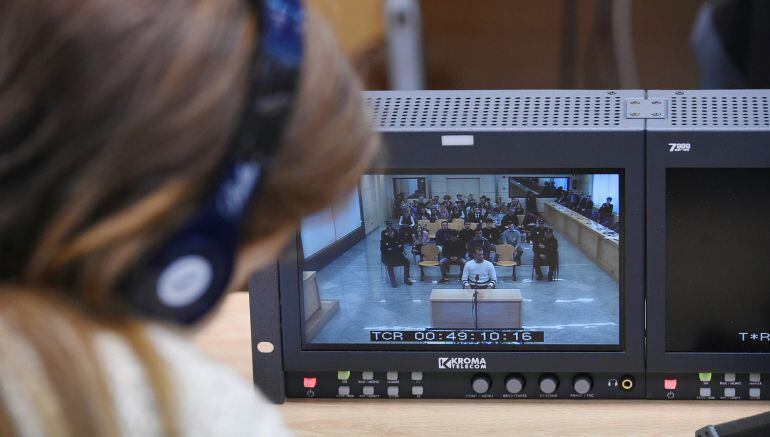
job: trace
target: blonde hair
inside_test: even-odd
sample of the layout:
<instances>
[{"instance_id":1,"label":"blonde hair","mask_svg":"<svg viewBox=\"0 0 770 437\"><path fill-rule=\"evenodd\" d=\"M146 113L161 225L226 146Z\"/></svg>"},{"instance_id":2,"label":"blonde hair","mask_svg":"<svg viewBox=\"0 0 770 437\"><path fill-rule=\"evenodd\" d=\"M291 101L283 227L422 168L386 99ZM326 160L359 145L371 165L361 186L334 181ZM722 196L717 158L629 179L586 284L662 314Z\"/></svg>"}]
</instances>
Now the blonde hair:
<instances>
[{"instance_id":1,"label":"blonde hair","mask_svg":"<svg viewBox=\"0 0 770 437\"><path fill-rule=\"evenodd\" d=\"M120 294L118 285L126 273L198 208L216 177L246 95L248 71L255 57L256 23L246 0L4 0L0 5L0 189L0 386L13 379L37 414L46 435L117 435L115 410L92 342L95 334L106 329L124 338L144 364L151 382L166 435L175 433L172 389L162 360ZM302 216L324 207L355 185L379 146L379 138L369 127L363 109L359 83L319 17L310 10L305 37L306 45L297 100L277 156L269 166L263 194L248 222L246 243L254 243L296 226ZM15 434L19 424L4 392L0 389L0 435ZM39 366L28 366L18 357L28 347Z\"/></svg>"}]
</instances>

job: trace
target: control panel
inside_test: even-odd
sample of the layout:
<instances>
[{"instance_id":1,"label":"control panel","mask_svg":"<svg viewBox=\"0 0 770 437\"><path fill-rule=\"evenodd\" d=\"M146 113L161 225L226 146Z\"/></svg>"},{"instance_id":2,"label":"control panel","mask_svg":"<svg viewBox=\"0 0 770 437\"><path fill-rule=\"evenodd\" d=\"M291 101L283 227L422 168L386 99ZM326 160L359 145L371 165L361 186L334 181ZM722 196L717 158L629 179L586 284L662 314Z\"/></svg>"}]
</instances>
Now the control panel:
<instances>
[{"instance_id":1,"label":"control panel","mask_svg":"<svg viewBox=\"0 0 770 437\"><path fill-rule=\"evenodd\" d=\"M644 376L640 374L605 374L571 373L469 372L465 373L371 370L340 370L336 372L290 372L286 374L287 397L300 398L452 398L483 399L548 399L552 398L577 399L644 398Z\"/></svg>"},{"instance_id":2,"label":"control panel","mask_svg":"<svg viewBox=\"0 0 770 437\"><path fill-rule=\"evenodd\" d=\"M659 374L647 374L647 398L652 399L724 400L765 400L770 399L770 387L762 387L769 382L768 375L756 372L743 373L739 372L714 372L704 371L695 373Z\"/></svg>"}]
</instances>

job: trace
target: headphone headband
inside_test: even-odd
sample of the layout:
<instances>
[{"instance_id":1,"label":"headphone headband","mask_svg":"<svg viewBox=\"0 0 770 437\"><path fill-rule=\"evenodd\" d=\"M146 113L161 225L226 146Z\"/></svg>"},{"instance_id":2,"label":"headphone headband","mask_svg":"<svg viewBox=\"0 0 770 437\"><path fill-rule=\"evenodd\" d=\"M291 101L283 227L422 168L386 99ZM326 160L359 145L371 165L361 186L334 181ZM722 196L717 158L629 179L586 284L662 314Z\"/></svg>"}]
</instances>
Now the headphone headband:
<instances>
[{"instance_id":1,"label":"headphone headband","mask_svg":"<svg viewBox=\"0 0 770 437\"><path fill-rule=\"evenodd\" d=\"M255 6L260 22L260 42L251 76L251 86L217 184L210 197L195 215L176 231L131 277L127 290L132 306L142 313L182 324L193 323L209 312L216 304L224 293L232 275L241 225L249 210L259 196L266 164L276 153L292 109L298 83L302 53L304 12L300 0L249 0Z\"/></svg>"},{"instance_id":2,"label":"headphone headband","mask_svg":"<svg viewBox=\"0 0 770 437\"><path fill-rule=\"evenodd\" d=\"M260 44L251 75L251 84L246 103L232 146L232 152L236 159L266 160L274 155L280 142L282 133L290 115L299 79L299 72L302 55L303 29L305 15L300 0L253 0L260 22Z\"/></svg>"}]
</instances>

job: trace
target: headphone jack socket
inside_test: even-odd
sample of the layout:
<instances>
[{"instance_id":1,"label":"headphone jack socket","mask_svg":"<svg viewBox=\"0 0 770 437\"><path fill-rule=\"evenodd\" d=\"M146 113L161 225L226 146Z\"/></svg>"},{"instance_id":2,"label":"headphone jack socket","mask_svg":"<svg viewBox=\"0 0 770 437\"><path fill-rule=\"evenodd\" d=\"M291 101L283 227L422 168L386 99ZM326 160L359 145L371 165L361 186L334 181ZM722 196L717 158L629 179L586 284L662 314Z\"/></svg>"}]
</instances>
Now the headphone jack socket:
<instances>
[{"instance_id":1,"label":"headphone jack socket","mask_svg":"<svg viewBox=\"0 0 770 437\"><path fill-rule=\"evenodd\" d=\"M635 384L635 381L633 377L629 375L626 375L621 378L620 383L621 388L625 391L630 391L634 388Z\"/></svg>"}]
</instances>

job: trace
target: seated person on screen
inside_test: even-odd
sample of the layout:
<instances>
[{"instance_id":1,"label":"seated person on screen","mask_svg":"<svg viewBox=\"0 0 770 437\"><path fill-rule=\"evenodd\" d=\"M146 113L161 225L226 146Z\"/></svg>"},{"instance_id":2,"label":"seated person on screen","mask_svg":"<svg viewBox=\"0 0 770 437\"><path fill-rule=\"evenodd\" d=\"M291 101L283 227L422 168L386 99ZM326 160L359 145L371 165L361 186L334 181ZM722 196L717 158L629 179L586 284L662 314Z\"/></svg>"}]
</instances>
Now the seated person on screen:
<instances>
[{"instance_id":1,"label":"seated person on screen","mask_svg":"<svg viewBox=\"0 0 770 437\"><path fill-rule=\"evenodd\" d=\"M465 247L455 231L451 231L449 238L449 240L444 247L442 253L442 258L440 261L441 279L437 282L440 284L444 284L448 282L449 267L452 265L458 265L462 268L466 264L465 253Z\"/></svg>"},{"instance_id":2,"label":"seated person on screen","mask_svg":"<svg viewBox=\"0 0 770 437\"><path fill-rule=\"evenodd\" d=\"M486 215L486 220L490 220L494 221L499 227L501 218L500 216L500 212L499 208L491 207L493 208L488 211L487 217Z\"/></svg>"},{"instance_id":3,"label":"seated person on screen","mask_svg":"<svg viewBox=\"0 0 770 437\"><path fill-rule=\"evenodd\" d=\"M516 216L511 210L507 208L503 208L501 215L500 224L502 228L506 229L509 225L518 226L520 225L517 214Z\"/></svg>"},{"instance_id":4,"label":"seated person on screen","mask_svg":"<svg viewBox=\"0 0 770 437\"><path fill-rule=\"evenodd\" d=\"M455 206L462 211L464 211L466 207L466 203L464 199L462 194L457 194L457 197L454 203L454 207Z\"/></svg>"},{"instance_id":5,"label":"seated person on screen","mask_svg":"<svg viewBox=\"0 0 770 437\"><path fill-rule=\"evenodd\" d=\"M414 283L409 279L410 263L404 254L404 245L402 241L397 235L395 229L388 227L380 243L380 247L382 262L386 265L391 286L394 288L398 287L395 276L394 267L399 266L403 266L403 277L405 285L411 285Z\"/></svg>"},{"instance_id":6,"label":"seated person on screen","mask_svg":"<svg viewBox=\"0 0 770 437\"><path fill-rule=\"evenodd\" d=\"M476 207L472 207L467 215L465 220L466 222L475 223L479 223L481 222L481 218L478 210Z\"/></svg>"},{"instance_id":7,"label":"seated person on screen","mask_svg":"<svg viewBox=\"0 0 770 437\"><path fill-rule=\"evenodd\" d=\"M487 225L482 231L482 235L492 244L494 245L499 243L501 235L501 231L496 222L493 219L489 218L486 221Z\"/></svg>"},{"instance_id":8,"label":"seated person on screen","mask_svg":"<svg viewBox=\"0 0 770 437\"><path fill-rule=\"evenodd\" d=\"M590 218L592 217L593 213L594 204L590 195L587 195L584 200L584 202L579 212L586 217Z\"/></svg>"},{"instance_id":9,"label":"seated person on screen","mask_svg":"<svg viewBox=\"0 0 770 437\"><path fill-rule=\"evenodd\" d=\"M472 208L477 206L477 203L475 199L474 198L473 194L468 194L467 201L465 206L467 207L471 207Z\"/></svg>"},{"instance_id":10,"label":"seated person on screen","mask_svg":"<svg viewBox=\"0 0 770 437\"><path fill-rule=\"evenodd\" d=\"M416 222L413 215L412 215L411 211L408 207L402 209L399 219L398 224L400 228L406 227L411 228L415 226Z\"/></svg>"},{"instance_id":11,"label":"seated person on screen","mask_svg":"<svg viewBox=\"0 0 770 437\"><path fill-rule=\"evenodd\" d=\"M475 236L475 232L470 226L470 222L466 221L464 224L463 228L459 233L459 239L464 243L462 244L467 245L470 240Z\"/></svg>"},{"instance_id":12,"label":"seated person on screen","mask_svg":"<svg viewBox=\"0 0 770 437\"><path fill-rule=\"evenodd\" d=\"M432 210L426 209L428 208L423 207L418 210L417 216L417 220L426 220L433 221L435 220L431 212Z\"/></svg>"},{"instance_id":13,"label":"seated person on screen","mask_svg":"<svg viewBox=\"0 0 770 437\"><path fill-rule=\"evenodd\" d=\"M438 209L437 218L443 220L448 220L450 216L450 212L444 204L441 204Z\"/></svg>"},{"instance_id":14,"label":"seated person on screen","mask_svg":"<svg viewBox=\"0 0 770 437\"><path fill-rule=\"evenodd\" d=\"M389 229L391 229L395 230L394 226L393 225L393 220L389 219L388 218L385 222L386 227L381 232L381 240L384 238Z\"/></svg>"},{"instance_id":15,"label":"seated person on screen","mask_svg":"<svg viewBox=\"0 0 770 437\"><path fill-rule=\"evenodd\" d=\"M487 238L484 237L482 229L479 226L474 232L474 236L466 245L466 249L469 257L473 257L476 248L482 248L485 259L490 259L490 254L494 249L494 247Z\"/></svg>"},{"instance_id":16,"label":"seated person on screen","mask_svg":"<svg viewBox=\"0 0 770 437\"><path fill-rule=\"evenodd\" d=\"M439 246L440 249L444 247L449 240L450 234L455 231L448 229L448 222L444 221L441 225L440 229L436 231L435 238L436 245Z\"/></svg>"},{"instance_id":17,"label":"seated person on screen","mask_svg":"<svg viewBox=\"0 0 770 437\"><path fill-rule=\"evenodd\" d=\"M523 253L523 249L521 245L522 237L519 231L510 223L505 229L506 229L502 236L503 240L503 244L511 244L514 248L514 260L518 265L522 265L521 258Z\"/></svg>"},{"instance_id":18,"label":"seated person on screen","mask_svg":"<svg viewBox=\"0 0 770 437\"><path fill-rule=\"evenodd\" d=\"M543 236L533 243L534 261L534 267L537 280L543 280L543 275L540 267L546 264L549 268L548 275L548 281L553 281L555 273L558 267L558 240L554 237L552 228L545 228Z\"/></svg>"},{"instance_id":19,"label":"seated person on screen","mask_svg":"<svg viewBox=\"0 0 770 437\"><path fill-rule=\"evenodd\" d=\"M489 261L484 259L484 251L480 248L476 248L473 253L473 260L466 263L463 268L462 281L464 289L473 288L495 288L497 280L495 269L493 264Z\"/></svg>"},{"instance_id":20,"label":"seated person on screen","mask_svg":"<svg viewBox=\"0 0 770 437\"><path fill-rule=\"evenodd\" d=\"M412 253L419 256L421 261L423 260L423 256L421 250L424 244L429 244L431 240L429 235L429 231L418 226L419 230L420 228L419 233L415 233L416 238L413 246Z\"/></svg>"},{"instance_id":21,"label":"seated person on screen","mask_svg":"<svg viewBox=\"0 0 770 437\"><path fill-rule=\"evenodd\" d=\"M416 220L408 208L404 208L399 218L398 225L399 227L398 232L403 242L409 243L413 243L413 234L412 236L413 229L416 224Z\"/></svg>"},{"instance_id":22,"label":"seated person on screen","mask_svg":"<svg viewBox=\"0 0 770 437\"><path fill-rule=\"evenodd\" d=\"M459 219L465 219L465 215L463 211L458 207L454 206L450 215L450 220Z\"/></svg>"},{"instance_id":23,"label":"seated person on screen","mask_svg":"<svg viewBox=\"0 0 770 437\"><path fill-rule=\"evenodd\" d=\"M606 202L602 204L598 210L599 222L603 225L609 227L611 226L613 219L613 210L614 206L613 206L611 197L607 197Z\"/></svg>"}]
</instances>

